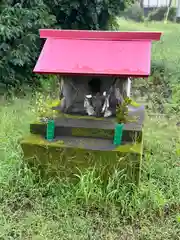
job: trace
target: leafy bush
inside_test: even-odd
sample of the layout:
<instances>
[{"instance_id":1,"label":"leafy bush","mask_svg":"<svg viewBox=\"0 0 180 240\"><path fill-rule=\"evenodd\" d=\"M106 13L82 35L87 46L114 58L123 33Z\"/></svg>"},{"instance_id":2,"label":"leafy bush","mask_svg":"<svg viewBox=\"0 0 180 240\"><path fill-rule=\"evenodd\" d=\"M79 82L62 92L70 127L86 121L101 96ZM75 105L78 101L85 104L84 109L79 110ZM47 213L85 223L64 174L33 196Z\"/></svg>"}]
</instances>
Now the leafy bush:
<instances>
[{"instance_id":1,"label":"leafy bush","mask_svg":"<svg viewBox=\"0 0 180 240\"><path fill-rule=\"evenodd\" d=\"M162 7L158 8L154 10L150 11L150 13L148 15L148 20L151 21L160 21L164 20L164 17L166 13L167 9L167 7ZM168 19L170 21L174 21L176 14L176 8L172 7L169 12Z\"/></svg>"},{"instance_id":2,"label":"leafy bush","mask_svg":"<svg viewBox=\"0 0 180 240\"><path fill-rule=\"evenodd\" d=\"M167 105L166 105L170 113L175 114L176 114L180 113L180 81L178 84L174 84L172 87L172 97Z\"/></svg>"},{"instance_id":3,"label":"leafy bush","mask_svg":"<svg viewBox=\"0 0 180 240\"><path fill-rule=\"evenodd\" d=\"M35 105L32 109L33 112L37 115L37 119L42 118L55 117L59 112L55 110L52 109L52 107L55 107L59 105L60 104L60 100L58 99L52 99L50 95L47 95L47 96L41 93L36 93L35 100L36 98Z\"/></svg>"},{"instance_id":4,"label":"leafy bush","mask_svg":"<svg viewBox=\"0 0 180 240\"><path fill-rule=\"evenodd\" d=\"M134 85L135 90L138 90L140 95L144 100L147 104L148 109L154 112L158 112L163 113L165 112L165 108L167 101L169 101L172 97L172 88L170 84L169 78L169 73L171 70L167 68L165 63L160 61L154 61L152 62L151 71L151 75L148 79L139 79L135 80Z\"/></svg>"},{"instance_id":5,"label":"leafy bush","mask_svg":"<svg viewBox=\"0 0 180 240\"><path fill-rule=\"evenodd\" d=\"M64 29L90 29L94 30L101 29L107 29L109 18L119 15L120 11L124 9L132 0L96 0L91 1L85 0L86 1L74 0L56 0L48 1L50 0L45 0L45 2L51 11L56 17L57 25Z\"/></svg>"},{"instance_id":6,"label":"leafy bush","mask_svg":"<svg viewBox=\"0 0 180 240\"><path fill-rule=\"evenodd\" d=\"M33 0L15 4L14 5L14 1L10 1L5 4L1 5L0 12L0 81L8 86L10 85L16 87L21 84L27 82L31 85L35 79L31 73L36 59L39 53L40 42L39 38L38 33L39 28L44 27L48 27L55 23L55 18L51 15L49 13L46 6L44 5L42 1L37 0L31 1Z\"/></svg>"},{"instance_id":7,"label":"leafy bush","mask_svg":"<svg viewBox=\"0 0 180 240\"><path fill-rule=\"evenodd\" d=\"M141 7L138 3L136 3L128 7L125 11L123 15L126 19L130 19L136 21L136 22L140 22L143 21L144 17L144 13L142 8Z\"/></svg>"}]
</instances>

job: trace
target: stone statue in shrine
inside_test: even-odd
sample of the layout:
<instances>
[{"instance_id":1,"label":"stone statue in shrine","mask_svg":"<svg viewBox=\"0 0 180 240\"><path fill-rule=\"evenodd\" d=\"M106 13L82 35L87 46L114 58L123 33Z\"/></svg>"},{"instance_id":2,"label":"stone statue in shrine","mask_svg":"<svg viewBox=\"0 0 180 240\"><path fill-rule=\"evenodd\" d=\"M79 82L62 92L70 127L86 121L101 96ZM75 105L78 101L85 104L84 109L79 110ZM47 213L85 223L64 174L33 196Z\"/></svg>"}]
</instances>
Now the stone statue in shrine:
<instances>
[{"instance_id":1,"label":"stone statue in shrine","mask_svg":"<svg viewBox=\"0 0 180 240\"><path fill-rule=\"evenodd\" d=\"M79 76L77 77L67 77L62 80L61 85L61 97L62 95L61 104L59 107L60 110L65 113L86 115L98 117L105 117L114 116L116 111L116 105L122 102L124 97L129 96L130 92L130 78L122 78L100 77Z\"/></svg>"}]
</instances>

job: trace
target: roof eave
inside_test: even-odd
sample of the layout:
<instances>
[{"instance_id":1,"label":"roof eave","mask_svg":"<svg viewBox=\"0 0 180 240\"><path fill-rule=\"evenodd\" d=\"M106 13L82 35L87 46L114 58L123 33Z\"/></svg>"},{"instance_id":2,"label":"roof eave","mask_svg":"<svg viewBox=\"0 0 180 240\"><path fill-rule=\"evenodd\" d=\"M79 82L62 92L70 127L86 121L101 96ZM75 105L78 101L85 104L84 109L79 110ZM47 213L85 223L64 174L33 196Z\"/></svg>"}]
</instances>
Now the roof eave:
<instances>
[{"instance_id":1,"label":"roof eave","mask_svg":"<svg viewBox=\"0 0 180 240\"><path fill-rule=\"evenodd\" d=\"M63 72L47 71L43 71L34 69L33 72L37 74L47 74L52 75L69 76L93 76L106 77L110 76L115 77L127 77L140 78L149 77L150 73L139 74L139 73L134 74L130 73L128 74L127 72L126 74L124 73L120 74L122 73L113 73L115 74L111 73L76 73L70 72L72 73Z\"/></svg>"},{"instance_id":2,"label":"roof eave","mask_svg":"<svg viewBox=\"0 0 180 240\"><path fill-rule=\"evenodd\" d=\"M44 29L40 29L40 37L43 38L52 38L71 39L96 40L117 41L146 41L144 40L151 41L159 41L161 37L162 33L163 32L157 32L155 31L151 32L143 31L131 31L127 32L113 31L98 31L78 30L70 30Z\"/></svg>"}]
</instances>

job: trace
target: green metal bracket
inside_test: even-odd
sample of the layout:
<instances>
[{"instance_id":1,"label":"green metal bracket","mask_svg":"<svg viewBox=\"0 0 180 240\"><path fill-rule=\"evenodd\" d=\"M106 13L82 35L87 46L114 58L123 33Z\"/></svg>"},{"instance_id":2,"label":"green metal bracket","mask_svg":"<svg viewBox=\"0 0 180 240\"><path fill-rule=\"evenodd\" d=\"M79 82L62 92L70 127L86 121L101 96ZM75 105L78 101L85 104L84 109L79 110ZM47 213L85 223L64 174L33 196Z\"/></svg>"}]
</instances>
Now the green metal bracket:
<instances>
[{"instance_id":1,"label":"green metal bracket","mask_svg":"<svg viewBox=\"0 0 180 240\"><path fill-rule=\"evenodd\" d=\"M46 134L46 138L48 141L52 141L54 139L55 131L55 125L54 120L48 120L47 125Z\"/></svg>"},{"instance_id":2,"label":"green metal bracket","mask_svg":"<svg viewBox=\"0 0 180 240\"><path fill-rule=\"evenodd\" d=\"M114 139L113 144L116 145L121 145L122 141L123 130L124 124L116 124L115 129L114 135Z\"/></svg>"}]
</instances>

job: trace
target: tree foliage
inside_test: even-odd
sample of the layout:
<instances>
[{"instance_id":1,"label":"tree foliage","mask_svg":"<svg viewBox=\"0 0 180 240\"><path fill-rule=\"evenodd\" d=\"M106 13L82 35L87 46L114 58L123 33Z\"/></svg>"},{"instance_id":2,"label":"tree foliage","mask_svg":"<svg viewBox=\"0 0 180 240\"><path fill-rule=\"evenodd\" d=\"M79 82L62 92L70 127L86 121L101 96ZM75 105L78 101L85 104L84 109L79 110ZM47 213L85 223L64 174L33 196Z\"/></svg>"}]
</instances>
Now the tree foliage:
<instances>
[{"instance_id":1,"label":"tree foliage","mask_svg":"<svg viewBox=\"0 0 180 240\"><path fill-rule=\"evenodd\" d=\"M55 21L55 17L49 14L47 7L39 0L30 0L25 2L19 3L15 3L21 1L10 1L2 3L0 9L0 81L5 84L14 86L20 83L33 81L31 72L34 64L39 52L38 51L40 44L38 33L39 28L51 26Z\"/></svg>"},{"instance_id":2,"label":"tree foliage","mask_svg":"<svg viewBox=\"0 0 180 240\"><path fill-rule=\"evenodd\" d=\"M48 0L1 0L0 5L0 83L5 83L7 87L8 85L16 86L25 82L30 83L34 81L34 77L32 74L32 70L39 53L40 45L40 41L38 31L40 28L51 27L57 27L65 29L107 29L108 22L111 17L119 14L120 10L124 9L126 5L124 0Z\"/></svg>"},{"instance_id":3,"label":"tree foliage","mask_svg":"<svg viewBox=\"0 0 180 240\"><path fill-rule=\"evenodd\" d=\"M89 29L93 30L102 29L107 29L109 19L113 16L117 15L121 12L119 11L124 10L129 1L121 0L54 0L48 1L50 0L44 0L49 7L54 15L56 16L57 24L61 26L64 29Z\"/></svg>"}]
</instances>

